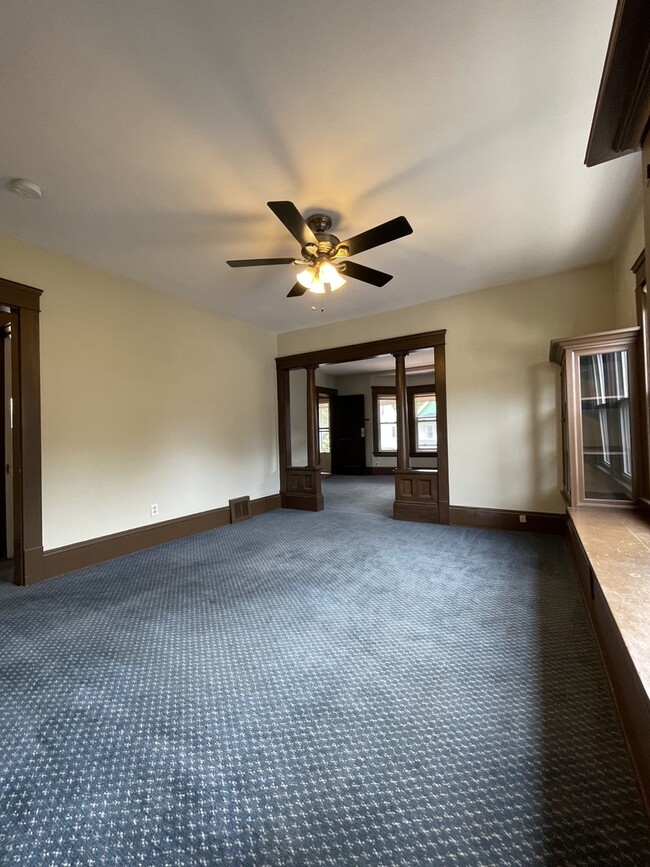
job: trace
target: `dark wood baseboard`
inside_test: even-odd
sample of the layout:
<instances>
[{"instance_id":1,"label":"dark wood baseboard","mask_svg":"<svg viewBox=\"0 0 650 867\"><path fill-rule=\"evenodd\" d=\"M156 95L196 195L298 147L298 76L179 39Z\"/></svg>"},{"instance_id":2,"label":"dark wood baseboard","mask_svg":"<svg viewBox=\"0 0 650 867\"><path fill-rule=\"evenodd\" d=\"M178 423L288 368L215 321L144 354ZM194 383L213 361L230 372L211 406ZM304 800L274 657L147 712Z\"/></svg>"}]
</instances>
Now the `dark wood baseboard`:
<instances>
[{"instance_id":1,"label":"dark wood baseboard","mask_svg":"<svg viewBox=\"0 0 650 867\"><path fill-rule=\"evenodd\" d=\"M26 572L28 577L26 583L33 584L41 580L90 566L161 544L227 525L231 523L231 507L224 507L178 518L97 538L42 552L40 567L37 561L37 552L32 552L32 569ZM276 494L250 501L251 516L257 516L280 508L280 495Z\"/></svg>"},{"instance_id":2,"label":"dark wood baseboard","mask_svg":"<svg viewBox=\"0 0 650 867\"><path fill-rule=\"evenodd\" d=\"M388 475L393 476L395 472L395 467L372 467L368 469L370 475Z\"/></svg>"},{"instance_id":3,"label":"dark wood baseboard","mask_svg":"<svg viewBox=\"0 0 650 867\"><path fill-rule=\"evenodd\" d=\"M393 519L399 520L423 523L440 523L437 504L407 503L399 502L395 501L393 505Z\"/></svg>"},{"instance_id":4,"label":"dark wood baseboard","mask_svg":"<svg viewBox=\"0 0 650 867\"><path fill-rule=\"evenodd\" d=\"M322 493L313 494L281 492L281 508L293 509L307 511L321 511L324 507L324 498Z\"/></svg>"},{"instance_id":5,"label":"dark wood baseboard","mask_svg":"<svg viewBox=\"0 0 650 867\"><path fill-rule=\"evenodd\" d=\"M562 514L479 508L460 506L449 506L450 525L518 531L564 535L566 531L567 517ZM520 515L525 515L526 522L520 522Z\"/></svg>"}]
</instances>

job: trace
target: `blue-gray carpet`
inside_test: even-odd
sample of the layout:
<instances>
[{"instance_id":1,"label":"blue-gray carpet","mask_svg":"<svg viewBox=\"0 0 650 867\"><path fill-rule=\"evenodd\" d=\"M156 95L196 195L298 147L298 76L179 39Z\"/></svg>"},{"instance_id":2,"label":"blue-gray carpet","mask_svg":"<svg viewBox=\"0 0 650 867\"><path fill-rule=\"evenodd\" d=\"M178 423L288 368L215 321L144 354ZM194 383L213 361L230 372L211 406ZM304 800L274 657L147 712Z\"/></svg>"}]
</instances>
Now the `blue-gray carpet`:
<instances>
[{"instance_id":1,"label":"blue-gray carpet","mask_svg":"<svg viewBox=\"0 0 650 867\"><path fill-rule=\"evenodd\" d=\"M389 517L333 509L317 514L281 511L23 589L0 585L0 864L28 866L116 865L641 865L650 863L650 839L599 657L590 632L563 541L558 538L393 522Z\"/></svg>"}]
</instances>

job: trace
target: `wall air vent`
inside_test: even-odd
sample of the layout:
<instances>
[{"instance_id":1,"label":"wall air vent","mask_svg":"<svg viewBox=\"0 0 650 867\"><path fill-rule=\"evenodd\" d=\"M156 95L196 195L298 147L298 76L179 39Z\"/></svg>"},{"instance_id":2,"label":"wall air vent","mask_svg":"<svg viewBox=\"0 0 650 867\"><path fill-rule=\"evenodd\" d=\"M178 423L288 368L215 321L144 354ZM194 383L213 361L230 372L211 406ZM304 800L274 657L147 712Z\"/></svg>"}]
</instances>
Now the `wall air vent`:
<instances>
[{"instance_id":1,"label":"wall air vent","mask_svg":"<svg viewBox=\"0 0 650 867\"><path fill-rule=\"evenodd\" d=\"M232 525L233 524L249 519L251 517L250 496L245 496L229 500L231 520Z\"/></svg>"}]
</instances>

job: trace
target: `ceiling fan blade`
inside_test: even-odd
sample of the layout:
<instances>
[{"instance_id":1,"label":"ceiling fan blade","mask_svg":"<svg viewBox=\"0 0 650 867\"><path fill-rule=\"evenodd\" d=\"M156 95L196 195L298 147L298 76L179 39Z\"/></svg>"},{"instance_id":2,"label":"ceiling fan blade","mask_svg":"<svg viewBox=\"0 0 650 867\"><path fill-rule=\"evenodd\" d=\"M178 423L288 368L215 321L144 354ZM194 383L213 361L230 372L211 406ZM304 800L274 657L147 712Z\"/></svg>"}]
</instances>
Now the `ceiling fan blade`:
<instances>
[{"instance_id":1,"label":"ceiling fan blade","mask_svg":"<svg viewBox=\"0 0 650 867\"><path fill-rule=\"evenodd\" d=\"M295 261L294 258L268 258L266 259L256 259L234 260L227 260L228 265L234 268L266 265L287 264L291 264Z\"/></svg>"},{"instance_id":2,"label":"ceiling fan blade","mask_svg":"<svg viewBox=\"0 0 650 867\"><path fill-rule=\"evenodd\" d=\"M343 276L360 280L375 286L381 287L393 279L392 275L367 267L352 261L345 262L345 268L342 272Z\"/></svg>"},{"instance_id":3,"label":"ceiling fan blade","mask_svg":"<svg viewBox=\"0 0 650 867\"><path fill-rule=\"evenodd\" d=\"M318 245L318 241L313 233L294 204L289 201L266 202L268 206L291 233L303 248L308 244L313 244Z\"/></svg>"},{"instance_id":4,"label":"ceiling fan blade","mask_svg":"<svg viewBox=\"0 0 650 867\"><path fill-rule=\"evenodd\" d=\"M389 242L410 234L414 231L408 221L403 215L364 232L340 243L336 248L345 247L349 249L349 257L364 251Z\"/></svg>"},{"instance_id":5,"label":"ceiling fan blade","mask_svg":"<svg viewBox=\"0 0 650 867\"><path fill-rule=\"evenodd\" d=\"M303 295L307 291L306 287L302 286L300 283L296 282L286 297L298 297Z\"/></svg>"}]
</instances>

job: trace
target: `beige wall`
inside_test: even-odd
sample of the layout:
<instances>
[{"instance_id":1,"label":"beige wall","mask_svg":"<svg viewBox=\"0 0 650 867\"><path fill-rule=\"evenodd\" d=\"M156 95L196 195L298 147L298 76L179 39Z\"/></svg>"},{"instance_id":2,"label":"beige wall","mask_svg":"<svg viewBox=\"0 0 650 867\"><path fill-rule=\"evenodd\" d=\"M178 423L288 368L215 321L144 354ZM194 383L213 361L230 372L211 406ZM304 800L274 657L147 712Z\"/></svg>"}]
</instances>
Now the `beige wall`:
<instances>
[{"instance_id":1,"label":"beige wall","mask_svg":"<svg viewBox=\"0 0 650 867\"><path fill-rule=\"evenodd\" d=\"M615 271L616 299L616 327L621 328L637 326L635 290L635 277L630 269L644 248L644 235L643 212L640 203L635 216L626 229L619 251L614 263Z\"/></svg>"},{"instance_id":2,"label":"beige wall","mask_svg":"<svg viewBox=\"0 0 650 867\"><path fill-rule=\"evenodd\" d=\"M43 289L41 320L41 354L44 548L48 549L226 505L229 499L247 494L255 498L278 492L275 356L276 336L6 236L0 236L0 276ZM150 517L150 504L159 504L159 518Z\"/></svg>"},{"instance_id":3,"label":"beige wall","mask_svg":"<svg viewBox=\"0 0 650 867\"><path fill-rule=\"evenodd\" d=\"M548 361L549 340L610 329L615 325L613 265L598 265L544 278L484 290L359 319L278 335L278 354L284 355L432 330L447 329L447 370L451 503L457 505L536 511L563 512L563 502L558 491L561 478L558 423L558 368Z\"/></svg>"}]
</instances>

